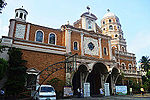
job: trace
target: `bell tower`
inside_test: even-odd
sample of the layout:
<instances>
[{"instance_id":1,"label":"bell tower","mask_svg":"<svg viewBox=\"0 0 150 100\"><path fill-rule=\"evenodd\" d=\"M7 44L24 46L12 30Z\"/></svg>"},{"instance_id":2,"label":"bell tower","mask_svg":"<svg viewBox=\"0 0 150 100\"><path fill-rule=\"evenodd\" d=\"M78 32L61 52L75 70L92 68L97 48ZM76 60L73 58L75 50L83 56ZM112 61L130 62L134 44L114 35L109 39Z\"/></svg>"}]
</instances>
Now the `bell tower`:
<instances>
[{"instance_id":1,"label":"bell tower","mask_svg":"<svg viewBox=\"0 0 150 100\"><path fill-rule=\"evenodd\" d=\"M109 8L108 10L107 8L107 12L103 17L101 21L101 26L102 34L107 35L112 37L111 43L113 48L114 46L117 50L126 52L126 42L123 36L123 32L121 28L121 25L119 19L114 13L110 12Z\"/></svg>"},{"instance_id":2,"label":"bell tower","mask_svg":"<svg viewBox=\"0 0 150 100\"><path fill-rule=\"evenodd\" d=\"M15 19L21 21L26 21L26 16L27 18L28 13L25 9L24 10L22 5L22 8L15 9Z\"/></svg>"},{"instance_id":3,"label":"bell tower","mask_svg":"<svg viewBox=\"0 0 150 100\"><path fill-rule=\"evenodd\" d=\"M96 23L97 17L93 14L90 12L90 8L91 7L87 6L87 10L89 10L81 15L82 25L82 29L84 29L88 31L92 31L96 32Z\"/></svg>"}]
</instances>

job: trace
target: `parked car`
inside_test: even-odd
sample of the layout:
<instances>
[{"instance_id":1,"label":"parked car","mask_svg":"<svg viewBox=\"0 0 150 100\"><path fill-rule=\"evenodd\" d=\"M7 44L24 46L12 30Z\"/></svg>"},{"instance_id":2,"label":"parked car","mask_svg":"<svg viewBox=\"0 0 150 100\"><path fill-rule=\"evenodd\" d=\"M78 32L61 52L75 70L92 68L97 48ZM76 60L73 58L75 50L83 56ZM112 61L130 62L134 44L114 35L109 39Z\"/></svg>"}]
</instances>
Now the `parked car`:
<instances>
[{"instance_id":1,"label":"parked car","mask_svg":"<svg viewBox=\"0 0 150 100\"><path fill-rule=\"evenodd\" d=\"M52 87L54 86L48 85L41 85L39 89L34 98L36 98L36 100L56 100L56 93L54 88Z\"/></svg>"}]
</instances>

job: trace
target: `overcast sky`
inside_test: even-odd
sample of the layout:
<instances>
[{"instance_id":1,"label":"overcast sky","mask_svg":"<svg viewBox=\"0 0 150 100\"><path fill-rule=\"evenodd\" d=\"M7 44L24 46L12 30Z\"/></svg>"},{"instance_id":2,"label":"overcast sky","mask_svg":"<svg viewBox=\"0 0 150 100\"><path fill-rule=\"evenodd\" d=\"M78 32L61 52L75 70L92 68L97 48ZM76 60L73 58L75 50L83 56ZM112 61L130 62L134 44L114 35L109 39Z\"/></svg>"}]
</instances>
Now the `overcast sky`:
<instances>
[{"instance_id":1,"label":"overcast sky","mask_svg":"<svg viewBox=\"0 0 150 100\"><path fill-rule=\"evenodd\" d=\"M98 19L97 22L100 27L100 22L106 11L109 8L111 12L115 13L119 18L121 23L123 32L124 32L124 36L126 40L127 44L127 48L129 52L134 53L135 53L137 58L137 63L141 57L144 56L150 56L150 4L150 0L6 0L8 4L4 10L3 8L3 12L4 13L0 14L0 39L2 35L3 36L7 36L8 34L9 19L14 18L15 16L15 9L23 6L28 12L27 21L28 22L45 26L53 28L59 28L68 21L69 21L71 25L72 23L79 19L81 14L87 11L86 7L89 5L91 9L90 11L97 16Z\"/></svg>"}]
</instances>

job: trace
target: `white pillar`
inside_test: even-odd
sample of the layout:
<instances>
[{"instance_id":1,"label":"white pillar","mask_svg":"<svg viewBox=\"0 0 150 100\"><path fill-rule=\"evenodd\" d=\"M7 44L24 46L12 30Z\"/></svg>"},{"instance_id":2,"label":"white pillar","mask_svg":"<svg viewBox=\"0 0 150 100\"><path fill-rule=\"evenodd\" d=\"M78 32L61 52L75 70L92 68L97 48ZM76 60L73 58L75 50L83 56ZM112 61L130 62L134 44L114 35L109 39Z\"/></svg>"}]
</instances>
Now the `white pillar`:
<instances>
[{"instance_id":1,"label":"white pillar","mask_svg":"<svg viewBox=\"0 0 150 100\"><path fill-rule=\"evenodd\" d=\"M70 30L66 30L65 35L65 41L66 51L67 53L71 52L71 31Z\"/></svg>"},{"instance_id":2,"label":"white pillar","mask_svg":"<svg viewBox=\"0 0 150 100\"><path fill-rule=\"evenodd\" d=\"M26 39L27 40L29 40L29 36L30 28L30 24L27 25L27 26Z\"/></svg>"},{"instance_id":3,"label":"white pillar","mask_svg":"<svg viewBox=\"0 0 150 100\"><path fill-rule=\"evenodd\" d=\"M118 49L120 52L120 45L118 43Z\"/></svg>"},{"instance_id":4,"label":"white pillar","mask_svg":"<svg viewBox=\"0 0 150 100\"><path fill-rule=\"evenodd\" d=\"M110 60L112 59L112 53L111 42L112 41L108 40L109 46L109 48Z\"/></svg>"},{"instance_id":5,"label":"white pillar","mask_svg":"<svg viewBox=\"0 0 150 100\"><path fill-rule=\"evenodd\" d=\"M81 33L81 56L85 55L84 54L84 49L83 36L85 34Z\"/></svg>"},{"instance_id":6,"label":"white pillar","mask_svg":"<svg viewBox=\"0 0 150 100\"><path fill-rule=\"evenodd\" d=\"M13 20L14 21L10 21L10 26L8 35L9 37L13 37L14 29L15 25L15 21Z\"/></svg>"},{"instance_id":7,"label":"white pillar","mask_svg":"<svg viewBox=\"0 0 150 100\"><path fill-rule=\"evenodd\" d=\"M99 40L99 51L100 49L99 53L101 59L102 57L102 49L101 42L101 38L97 39Z\"/></svg>"}]
</instances>

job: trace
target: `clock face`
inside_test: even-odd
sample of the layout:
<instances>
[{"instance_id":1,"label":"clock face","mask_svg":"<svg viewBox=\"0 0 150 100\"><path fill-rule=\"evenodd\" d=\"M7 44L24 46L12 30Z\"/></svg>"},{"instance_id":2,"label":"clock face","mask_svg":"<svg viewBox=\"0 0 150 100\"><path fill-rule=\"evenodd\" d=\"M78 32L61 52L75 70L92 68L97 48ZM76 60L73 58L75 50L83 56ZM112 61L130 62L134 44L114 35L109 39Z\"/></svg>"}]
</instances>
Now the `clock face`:
<instances>
[{"instance_id":1,"label":"clock face","mask_svg":"<svg viewBox=\"0 0 150 100\"><path fill-rule=\"evenodd\" d=\"M94 48L95 47L93 43L91 41L88 45L88 48L92 51Z\"/></svg>"}]
</instances>

